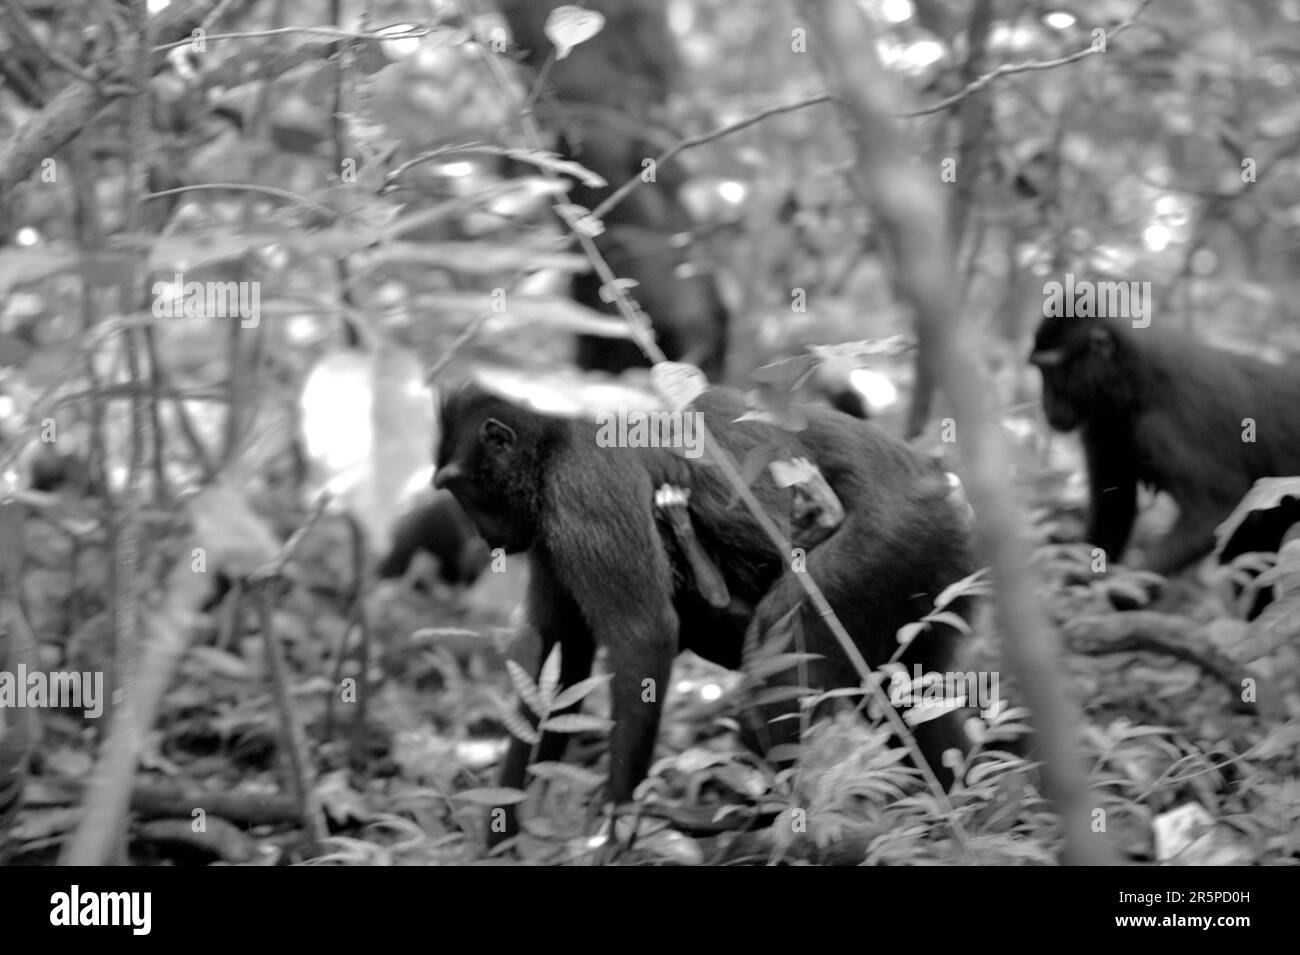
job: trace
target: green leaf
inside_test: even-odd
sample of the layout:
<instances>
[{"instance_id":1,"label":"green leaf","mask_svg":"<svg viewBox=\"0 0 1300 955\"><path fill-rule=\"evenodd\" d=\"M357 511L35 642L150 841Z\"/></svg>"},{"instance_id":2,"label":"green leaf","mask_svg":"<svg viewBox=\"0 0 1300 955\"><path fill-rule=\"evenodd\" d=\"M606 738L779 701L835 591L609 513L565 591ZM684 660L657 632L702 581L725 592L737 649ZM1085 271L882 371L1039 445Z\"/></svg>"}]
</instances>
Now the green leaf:
<instances>
[{"instance_id":1,"label":"green leaf","mask_svg":"<svg viewBox=\"0 0 1300 955\"><path fill-rule=\"evenodd\" d=\"M696 840L679 832L669 829L663 829L637 839L637 847L673 864L695 866L704 864L704 853Z\"/></svg>"},{"instance_id":2,"label":"green leaf","mask_svg":"<svg viewBox=\"0 0 1300 955\"><path fill-rule=\"evenodd\" d=\"M804 354L785 359L762 366L752 372L750 376L752 380L790 391L799 386L815 367L815 361L810 355Z\"/></svg>"},{"instance_id":3,"label":"green leaf","mask_svg":"<svg viewBox=\"0 0 1300 955\"><path fill-rule=\"evenodd\" d=\"M562 711L586 698L593 690L610 679L612 675L607 673L590 677L566 688L558 694L552 702L551 711Z\"/></svg>"},{"instance_id":4,"label":"green leaf","mask_svg":"<svg viewBox=\"0 0 1300 955\"><path fill-rule=\"evenodd\" d=\"M934 601L934 609L942 609L960 596L983 596L992 592L991 584L987 579L986 568L981 569L957 581L943 589Z\"/></svg>"},{"instance_id":5,"label":"green leaf","mask_svg":"<svg viewBox=\"0 0 1300 955\"><path fill-rule=\"evenodd\" d=\"M792 763L803 755L803 743L779 743L767 751L767 763Z\"/></svg>"},{"instance_id":6,"label":"green leaf","mask_svg":"<svg viewBox=\"0 0 1300 955\"><path fill-rule=\"evenodd\" d=\"M971 629L967 621L959 615L950 611L943 611L929 615L926 619L929 624L946 624L961 633L966 634L971 634Z\"/></svg>"},{"instance_id":7,"label":"green leaf","mask_svg":"<svg viewBox=\"0 0 1300 955\"><path fill-rule=\"evenodd\" d=\"M800 698L808 692L805 688L794 686L777 686L763 689L754 694L752 699L753 705L766 705L784 702Z\"/></svg>"},{"instance_id":8,"label":"green leaf","mask_svg":"<svg viewBox=\"0 0 1300 955\"><path fill-rule=\"evenodd\" d=\"M506 708L501 714L503 723L511 734L521 741L530 745L535 745L539 740L539 735L527 721L513 708Z\"/></svg>"},{"instance_id":9,"label":"green leaf","mask_svg":"<svg viewBox=\"0 0 1300 955\"><path fill-rule=\"evenodd\" d=\"M507 660L506 665L508 673L515 688L522 700L532 713L540 718L545 715L546 709L537 686L524 668L514 660Z\"/></svg>"},{"instance_id":10,"label":"green leaf","mask_svg":"<svg viewBox=\"0 0 1300 955\"><path fill-rule=\"evenodd\" d=\"M923 621L916 621L905 625L897 631L897 640L900 645L905 646L910 644L922 630L926 628L927 623Z\"/></svg>"},{"instance_id":11,"label":"green leaf","mask_svg":"<svg viewBox=\"0 0 1300 955\"><path fill-rule=\"evenodd\" d=\"M538 692L542 709L536 712L540 717L549 714L554 708L554 700L560 677L561 663L561 649L558 641L543 664L539 680Z\"/></svg>"},{"instance_id":12,"label":"green leaf","mask_svg":"<svg viewBox=\"0 0 1300 955\"><path fill-rule=\"evenodd\" d=\"M769 658L758 660L751 666L747 668L746 673L758 681L767 677L792 668L800 663L822 658L822 654L792 652L778 654Z\"/></svg>"},{"instance_id":13,"label":"green leaf","mask_svg":"<svg viewBox=\"0 0 1300 955\"><path fill-rule=\"evenodd\" d=\"M597 35L605 24L605 16L598 12L571 5L559 6L551 11L547 18L543 29L546 36L556 47L556 60L562 60L567 57L574 47Z\"/></svg>"},{"instance_id":14,"label":"green leaf","mask_svg":"<svg viewBox=\"0 0 1300 955\"><path fill-rule=\"evenodd\" d=\"M817 694L807 699L807 705L811 708L818 706L823 702L831 699L863 696L870 692L859 685L858 687L843 687Z\"/></svg>"},{"instance_id":15,"label":"green leaf","mask_svg":"<svg viewBox=\"0 0 1300 955\"><path fill-rule=\"evenodd\" d=\"M465 790L455 794L453 798L479 805L490 807L518 804L526 799L526 794L520 790L504 787L482 787Z\"/></svg>"},{"instance_id":16,"label":"green leaf","mask_svg":"<svg viewBox=\"0 0 1300 955\"><path fill-rule=\"evenodd\" d=\"M545 761L530 765L527 770L535 776L542 779L563 779L574 783L586 789L594 790L605 782L605 777L601 774L576 765L552 761Z\"/></svg>"},{"instance_id":17,"label":"green leaf","mask_svg":"<svg viewBox=\"0 0 1300 955\"><path fill-rule=\"evenodd\" d=\"M607 732L612 724L610 720L604 718L583 714L568 714L550 718L541 724L542 730L561 733L574 733L588 731Z\"/></svg>"}]
</instances>

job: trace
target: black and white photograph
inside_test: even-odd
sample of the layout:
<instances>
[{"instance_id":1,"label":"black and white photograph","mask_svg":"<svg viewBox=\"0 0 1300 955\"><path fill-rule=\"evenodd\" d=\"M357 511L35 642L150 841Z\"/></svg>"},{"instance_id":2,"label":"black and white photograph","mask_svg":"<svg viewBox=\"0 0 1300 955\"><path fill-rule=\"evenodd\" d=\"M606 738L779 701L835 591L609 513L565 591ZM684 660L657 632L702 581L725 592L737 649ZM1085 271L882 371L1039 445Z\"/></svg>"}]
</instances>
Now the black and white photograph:
<instances>
[{"instance_id":1,"label":"black and white photograph","mask_svg":"<svg viewBox=\"0 0 1300 955\"><path fill-rule=\"evenodd\" d=\"M1300 865L1300 0L0 0L0 866L41 873L34 923L146 936L163 906L148 871L180 867L1091 867L1100 887L1076 910L1111 933L1172 926L1223 934L1251 927L1263 895L1233 871Z\"/></svg>"}]
</instances>

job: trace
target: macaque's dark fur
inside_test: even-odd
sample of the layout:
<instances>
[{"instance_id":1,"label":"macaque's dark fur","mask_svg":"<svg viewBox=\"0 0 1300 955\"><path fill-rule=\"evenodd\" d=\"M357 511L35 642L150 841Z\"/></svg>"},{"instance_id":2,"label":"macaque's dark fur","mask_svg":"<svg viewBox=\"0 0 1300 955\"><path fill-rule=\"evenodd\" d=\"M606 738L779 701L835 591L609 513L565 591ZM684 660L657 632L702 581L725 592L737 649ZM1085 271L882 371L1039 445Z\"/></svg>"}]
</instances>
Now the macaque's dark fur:
<instances>
[{"instance_id":1,"label":"macaque's dark fur","mask_svg":"<svg viewBox=\"0 0 1300 955\"><path fill-rule=\"evenodd\" d=\"M1050 317L1039 326L1032 359L1043 371L1043 404L1050 424L1060 432L1080 428L1089 474L1091 502L1087 539L1118 561L1128 543L1136 515L1138 482L1169 493L1181 512L1175 525L1147 556L1148 567L1164 574L1175 571L1212 550L1214 528L1229 515L1257 478L1300 474L1300 376L1295 369L1213 348L1184 335L1132 327L1130 322L1109 319ZM1256 421L1255 443L1242 440L1245 418ZM1053 359L1041 365L1044 353Z\"/></svg>"},{"instance_id":2,"label":"macaque's dark fur","mask_svg":"<svg viewBox=\"0 0 1300 955\"><path fill-rule=\"evenodd\" d=\"M422 550L438 560L438 577L446 583L453 585L473 583L486 567L490 559L486 548L458 503L444 490L418 500L410 510L400 515L394 525L391 547L375 568L380 579L400 577L406 573L417 551Z\"/></svg>"},{"instance_id":3,"label":"macaque's dark fur","mask_svg":"<svg viewBox=\"0 0 1300 955\"><path fill-rule=\"evenodd\" d=\"M805 602L802 589L717 467L668 449L599 448L594 423L547 418L468 385L445 399L436 481L454 492L489 544L512 553L532 549L527 616L543 638L543 658L557 639L562 645L562 685L586 678L597 645L607 647L613 700L609 795L616 803L630 800L651 759L672 658L686 648L730 668L740 668L747 630L758 640L795 605ZM809 428L791 436L758 422L734 422L746 409L737 393L711 389L691 407L704 413L710 431L737 462L777 438L818 465L847 512L841 525L807 555L807 568L872 667L883 664L895 653L897 629L927 613L937 592L973 570L963 518L949 503L947 479L940 468L879 428L826 408L807 407ZM655 521L654 491L665 483L687 488L698 541L722 573L734 601L726 610L713 609L691 584ZM815 613L806 604L800 615L805 650L825 656L808 664L809 686L825 688L858 685L860 678ZM956 633L943 626L920 635L901 658L940 671L949 669L959 644ZM956 715L922 724L916 733L929 762L945 777L939 758L945 748L966 746ZM751 489L780 526L789 511L791 491L777 488L765 471ZM502 785L522 788L530 746L514 740L503 767ZM544 733L537 758L551 761L563 754L564 736ZM799 721L787 719L770 726L766 744L793 737ZM642 680L654 679L655 701L644 702ZM768 682L794 682L794 669Z\"/></svg>"}]
</instances>

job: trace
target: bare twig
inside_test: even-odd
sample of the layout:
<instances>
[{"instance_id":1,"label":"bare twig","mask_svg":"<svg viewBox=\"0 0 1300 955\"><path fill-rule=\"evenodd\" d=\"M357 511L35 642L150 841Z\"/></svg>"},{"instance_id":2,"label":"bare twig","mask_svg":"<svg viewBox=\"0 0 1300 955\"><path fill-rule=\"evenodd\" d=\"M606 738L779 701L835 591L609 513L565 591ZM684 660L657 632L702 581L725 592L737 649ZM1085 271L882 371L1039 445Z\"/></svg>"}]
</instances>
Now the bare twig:
<instances>
[{"instance_id":1,"label":"bare twig","mask_svg":"<svg viewBox=\"0 0 1300 955\"><path fill-rule=\"evenodd\" d=\"M1095 45L1055 59L1038 61L1025 61L1013 64L1005 64L977 78L952 95L925 107L897 114L909 118L945 111L999 78L1020 73L1055 69L1078 61L1090 56L1108 51L1110 41L1136 24L1151 0L1141 0L1137 9L1127 18L1105 33L1105 45Z\"/></svg>"},{"instance_id":2,"label":"bare twig","mask_svg":"<svg viewBox=\"0 0 1300 955\"><path fill-rule=\"evenodd\" d=\"M1100 52L1099 47L1091 47L1057 59L1006 64L969 82L963 89L931 105L911 110L892 112L891 115L901 118L913 118L944 111L951 108L998 79L1019 73L1059 68ZM654 164L659 167L670 161L685 150L717 140L776 115L830 102L833 98L831 93L823 91L790 103L765 108L749 116L698 135L686 138L655 157ZM641 176L632 177L591 211L595 218L602 219L642 182ZM1134 25L1151 0L1141 0L1140 6L1133 14L1106 34L1106 43Z\"/></svg>"},{"instance_id":3,"label":"bare twig","mask_svg":"<svg viewBox=\"0 0 1300 955\"><path fill-rule=\"evenodd\" d=\"M317 845L329 834L315 795L314 773L309 759L305 734L296 713L288 686L287 666L283 647L273 616L273 596L271 586L263 585L259 590L257 603L260 627L265 644L272 685L283 733L283 743L289 765L290 781L300 818Z\"/></svg>"},{"instance_id":4,"label":"bare twig","mask_svg":"<svg viewBox=\"0 0 1300 955\"><path fill-rule=\"evenodd\" d=\"M291 536L273 561L249 575L248 582L256 588L259 623L266 648L271 680L282 731L282 740L289 763L290 782L303 825L318 844L329 834L315 794L314 772L309 758L305 733L293 705L288 683L288 670L273 613L272 601L276 582L281 579L285 568L293 558L305 537L325 513L331 497L322 493L309 517Z\"/></svg>"},{"instance_id":5,"label":"bare twig","mask_svg":"<svg viewBox=\"0 0 1300 955\"><path fill-rule=\"evenodd\" d=\"M188 192L212 190L248 192L264 194L291 202L321 214L332 220L337 217L337 213L332 209L318 202L284 189L253 183L218 182L188 185L155 192L146 193L143 198L149 200Z\"/></svg>"},{"instance_id":6,"label":"bare twig","mask_svg":"<svg viewBox=\"0 0 1300 955\"><path fill-rule=\"evenodd\" d=\"M246 31L218 34L205 34L203 42L249 39L262 39L276 36L313 35L326 37L336 40L362 40L385 41L419 38L429 35L435 28L412 24L403 30L383 33L362 31L350 31L331 26L301 27L286 27L257 31ZM153 53L162 53L191 44L192 38L187 38L154 47Z\"/></svg>"},{"instance_id":7,"label":"bare twig","mask_svg":"<svg viewBox=\"0 0 1300 955\"><path fill-rule=\"evenodd\" d=\"M822 92L793 102L765 108L751 115L701 134L684 139L654 158L655 167L668 163L683 151L717 140L754 125L772 116L801 109L831 101L831 94ZM632 177L598 205L591 213L594 218L602 219L642 182L641 175Z\"/></svg>"}]
</instances>

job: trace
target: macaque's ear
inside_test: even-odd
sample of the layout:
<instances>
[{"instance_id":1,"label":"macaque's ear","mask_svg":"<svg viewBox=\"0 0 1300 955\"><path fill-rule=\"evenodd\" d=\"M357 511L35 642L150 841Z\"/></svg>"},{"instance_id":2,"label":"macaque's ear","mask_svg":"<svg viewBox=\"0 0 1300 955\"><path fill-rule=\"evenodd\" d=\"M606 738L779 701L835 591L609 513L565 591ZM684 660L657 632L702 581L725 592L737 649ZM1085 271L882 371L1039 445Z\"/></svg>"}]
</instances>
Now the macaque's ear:
<instances>
[{"instance_id":1,"label":"macaque's ear","mask_svg":"<svg viewBox=\"0 0 1300 955\"><path fill-rule=\"evenodd\" d=\"M504 449L510 447L516 441L516 434L514 430L499 420L492 417L484 421L480 429L480 436L484 443L496 449Z\"/></svg>"}]
</instances>

